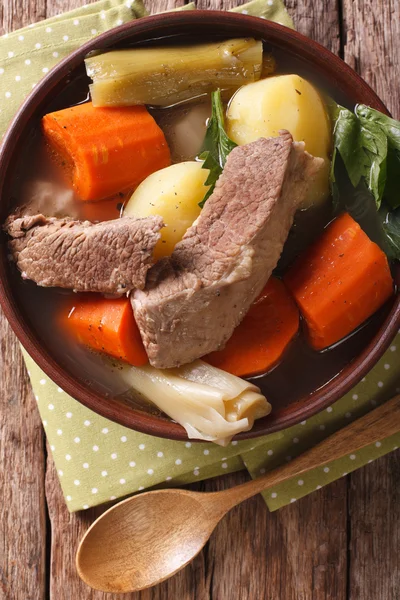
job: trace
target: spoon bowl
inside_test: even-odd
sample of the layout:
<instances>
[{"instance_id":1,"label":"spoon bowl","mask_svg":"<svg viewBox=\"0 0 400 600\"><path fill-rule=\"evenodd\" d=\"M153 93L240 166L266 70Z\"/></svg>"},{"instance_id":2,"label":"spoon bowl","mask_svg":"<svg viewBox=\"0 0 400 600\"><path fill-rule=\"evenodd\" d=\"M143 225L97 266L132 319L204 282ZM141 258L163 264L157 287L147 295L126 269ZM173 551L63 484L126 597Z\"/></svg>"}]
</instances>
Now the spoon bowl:
<instances>
[{"instance_id":1,"label":"spoon bowl","mask_svg":"<svg viewBox=\"0 0 400 600\"><path fill-rule=\"evenodd\" d=\"M167 489L142 494L124 501L111 508L96 521L88 531L79 548L77 556L77 566L79 574L84 581L93 588L108 592L124 592L145 589L168 578L189 563L201 550L209 538L221 515L213 509L213 504L207 499L215 494L202 494L185 490Z\"/></svg>"}]
</instances>

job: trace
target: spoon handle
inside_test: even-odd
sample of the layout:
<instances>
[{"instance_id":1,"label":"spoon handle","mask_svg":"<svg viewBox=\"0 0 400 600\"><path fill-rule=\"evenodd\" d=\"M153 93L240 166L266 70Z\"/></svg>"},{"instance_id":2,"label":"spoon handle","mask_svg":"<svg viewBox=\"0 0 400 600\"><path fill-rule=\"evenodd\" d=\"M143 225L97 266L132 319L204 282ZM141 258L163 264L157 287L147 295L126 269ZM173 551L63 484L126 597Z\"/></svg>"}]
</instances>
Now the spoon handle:
<instances>
[{"instance_id":1,"label":"spoon handle","mask_svg":"<svg viewBox=\"0 0 400 600\"><path fill-rule=\"evenodd\" d=\"M290 462L268 473L261 477L230 489L217 493L219 507L223 513L244 500L265 490L312 469L326 464L376 442L400 431L400 394L332 435Z\"/></svg>"}]
</instances>

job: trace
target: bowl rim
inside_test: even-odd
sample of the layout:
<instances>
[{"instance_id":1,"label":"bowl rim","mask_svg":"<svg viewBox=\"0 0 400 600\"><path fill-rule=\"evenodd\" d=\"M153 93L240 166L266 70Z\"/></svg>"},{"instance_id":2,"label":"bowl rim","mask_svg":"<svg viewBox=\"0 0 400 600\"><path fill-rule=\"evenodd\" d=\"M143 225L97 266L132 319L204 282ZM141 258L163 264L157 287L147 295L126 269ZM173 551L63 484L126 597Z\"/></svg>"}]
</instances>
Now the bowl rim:
<instances>
[{"instance_id":1,"label":"bowl rim","mask_svg":"<svg viewBox=\"0 0 400 600\"><path fill-rule=\"evenodd\" d=\"M235 35L232 30L251 29L254 36L284 47L288 45L303 52L302 57L311 62L316 61L320 69L325 64L331 64L331 69L357 88L368 99L368 103L384 113L389 114L384 104L366 82L349 66L323 46L294 30L257 17L224 11L199 10L187 11L183 10L140 18L105 32L87 42L58 63L35 87L19 108L2 141L0 152L0 202L2 196L6 173L19 139L36 111L59 82L81 63L88 52L113 46L135 35L148 37L169 27L202 26L220 26L220 31L230 37ZM6 273L6 255L0 263L0 303L13 330L22 345L40 368L64 391L97 414L134 430L151 435L176 440L187 441L188 437L182 426L169 420L137 410L95 392L78 381L53 359L25 321L14 298ZM340 398L365 376L381 357L396 334L400 324L400 295L396 296L389 314L372 340L355 359L332 380L307 396L307 405L302 400L286 409L280 410L278 417L272 415L258 421L250 431L239 434L235 439L245 439L257 437L290 427L326 408ZM7 255L4 251L0 249L0 254Z\"/></svg>"}]
</instances>

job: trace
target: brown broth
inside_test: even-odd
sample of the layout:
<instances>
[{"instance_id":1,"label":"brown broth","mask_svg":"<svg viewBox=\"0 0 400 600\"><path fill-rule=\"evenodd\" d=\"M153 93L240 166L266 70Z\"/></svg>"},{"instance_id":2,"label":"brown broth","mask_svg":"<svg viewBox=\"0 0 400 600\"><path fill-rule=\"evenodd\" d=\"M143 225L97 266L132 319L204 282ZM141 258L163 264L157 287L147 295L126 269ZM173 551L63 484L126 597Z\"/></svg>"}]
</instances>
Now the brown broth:
<instances>
[{"instance_id":1,"label":"brown broth","mask_svg":"<svg viewBox=\"0 0 400 600\"><path fill-rule=\"evenodd\" d=\"M106 396L117 397L139 409L158 413L159 411L140 398L133 399L118 375L118 370L106 364L103 358L69 339L59 322L59 316L66 311L73 301L73 292L54 289L43 289L31 282L23 281L16 267L12 266L13 285L18 300L34 330L55 359L76 378ZM289 347L282 361L271 372L252 379L266 395L275 408L285 406L325 385L359 354L360 350L370 341L384 315L382 310L365 325L343 342L324 352L316 352L308 346L301 331ZM30 205L30 213L41 210L49 215L82 218L82 204L66 184L50 160L44 148L39 131L39 123L35 123L14 177L12 193L16 205ZM193 160L200 150L210 112L209 100L203 98L194 102L166 109L152 109L152 114L164 131L171 149L173 161ZM321 205L298 213L276 272L280 275L299 253L316 238L332 217L331 205L329 201ZM48 107L48 112L87 100L87 78L83 74L70 82L60 95L56 97ZM296 62L295 58L276 53L280 73L296 72L317 83L304 65ZM335 98L346 106L346 98ZM336 94L326 86L324 91ZM41 187L38 182L45 182Z\"/></svg>"},{"instance_id":2,"label":"brown broth","mask_svg":"<svg viewBox=\"0 0 400 600\"><path fill-rule=\"evenodd\" d=\"M195 102L182 104L172 108L166 109L151 110L152 114L164 133L168 144L171 150L171 155L173 163L194 160L199 153L200 153L206 130L206 124L211 112L211 107L208 97Z\"/></svg>"},{"instance_id":3,"label":"brown broth","mask_svg":"<svg viewBox=\"0 0 400 600\"><path fill-rule=\"evenodd\" d=\"M333 379L346 365L350 363L363 347L368 343L375 333L378 325L383 321L385 309L376 315L345 340L322 352L315 351L307 343L303 332L304 328L304 322L301 323L300 332L288 348L282 361L271 371L267 374L257 377L249 378L259 387L275 408L283 408L299 399L312 393Z\"/></svg>"}]
</instances>

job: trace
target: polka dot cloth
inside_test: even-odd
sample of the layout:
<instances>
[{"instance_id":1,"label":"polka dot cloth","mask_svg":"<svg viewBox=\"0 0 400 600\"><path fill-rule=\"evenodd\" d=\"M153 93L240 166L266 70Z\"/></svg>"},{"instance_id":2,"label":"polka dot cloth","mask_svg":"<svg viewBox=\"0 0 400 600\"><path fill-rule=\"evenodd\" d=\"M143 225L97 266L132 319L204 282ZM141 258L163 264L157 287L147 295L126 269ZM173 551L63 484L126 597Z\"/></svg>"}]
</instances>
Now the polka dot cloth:
<instances>
[{"instance_id":1,"label":"polka dot cloth","mask_svg":"<svg viewBox=\"0 0 400 600\"><path fill-rule=\"evenodd\" d=\"M226 448L204 443L178 442L156 438L132 431L98 416L66 394L44 375L28 355L24 354L43 423L57 468L61 484L69 509L76 511L154 486L178 485L211 477L247 467L252 477L256 477L283 463L288 462L335 431L364 414L400 390L400 333L379 363L355 388L335 404L312 418L282 432L253 440L232 443ZM265 493L264 497L270 509L274 510L296 500L400 446L400 433L318 469L308 472Z\"/></svg>"},{"instance_id":2,"label":"polka dot cloth","mask_svg":"<svg viewBox=\"0 0 400 600\"><path fill-rule=\"evenodd\" d=\"M291 460L303 451L391 396L399 386L400 340L399 334L381 361L361 383L332 407L288 430L269 436L243 442L232 442L226 449L210 444L164 440L132 431L98 416L66 394L45 375L24 351L24 355L42 420L69 510L78 511L154 486L179 485L246 468L254 478L278 465ZM0 39L0 136L23 99L59 60L88 39L110 28L146 14L141 0L103 0L15 32ZM400 433L370 447L272 489L263 495L271 511L292 502L380 456L400 445ZM233 11L274 20L289 27L293 25L280 0L254 0ZM194 9L194 4L187 4L184 10Z\"/></svg>"},{"instance_id":3,"label":"polka dot cloth","mask_svg":"<svg viewBox=\"0 0 400 600\"><path fill-rule=\"evenodd\" d=\"M270 20L282 25L292 28L294 28L293 22L286 10L281 0L253 0L253 1L242 5L232 9L232 12L236 12L261 18Z\"/></svg>"}]
</instances>

